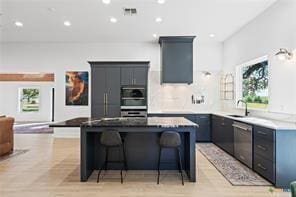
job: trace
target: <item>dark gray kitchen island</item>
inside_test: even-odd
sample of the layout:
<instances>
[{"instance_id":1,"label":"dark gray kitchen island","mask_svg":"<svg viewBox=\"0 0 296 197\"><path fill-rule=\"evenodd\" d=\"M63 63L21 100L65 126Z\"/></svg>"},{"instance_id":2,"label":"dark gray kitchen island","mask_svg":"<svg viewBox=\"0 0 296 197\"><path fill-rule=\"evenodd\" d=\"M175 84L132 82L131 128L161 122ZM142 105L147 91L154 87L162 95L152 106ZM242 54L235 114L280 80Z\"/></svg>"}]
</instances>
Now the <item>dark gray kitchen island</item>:
<instances>
[{"instance_id":1,"label":"dark gray kitchen island","mask_svg":"<svg viewBox=\"0 0 296 197\"><path fill-rule=\"evenodd\" d=\"M167 131L177 131L181 136L182 141L181 152L181 156L184 168L190 181L195 183L196 179L195 135L196 129L198 125L184 118L178 117L150 117L146 118L108 118L84 122L81 126L81 134L80 138L81 142L81 166L81 182L87 181L92 172L99 169L103 163L105 155L101 144L100 143L100 136L103 131L114 130L119 131L124 140L124 144L126 152L127 166L128 170L157 170L157 165L159 150L159 137L162 132ZM161 170L177 170L178 168L176 161L175 163L176 156L174 151L168 149L163 152L162 166ZM121 153L116 149L109 151L110 159L117 160ZM116 170L122 167L118 164L110 164L107 168Z\"/></svg>"}]
</instances>

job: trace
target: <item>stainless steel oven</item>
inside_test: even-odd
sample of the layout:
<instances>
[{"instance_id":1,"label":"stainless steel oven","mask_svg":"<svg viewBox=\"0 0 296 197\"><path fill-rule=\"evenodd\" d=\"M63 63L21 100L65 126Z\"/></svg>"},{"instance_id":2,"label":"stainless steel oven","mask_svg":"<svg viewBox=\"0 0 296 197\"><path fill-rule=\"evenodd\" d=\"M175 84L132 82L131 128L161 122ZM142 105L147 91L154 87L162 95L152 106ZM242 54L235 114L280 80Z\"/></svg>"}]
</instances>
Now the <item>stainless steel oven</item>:
<instances>
[{"instance_id":1,"label":"stainless steel oven","mask_svg":"<svg viewBox=\"0 0 296 197\"><path fill-rule=\"evenodd\" d=\"M124 109L147 109L147 101L146 90L145 86L125 86L121 87L121 108Z\"/></svg>"},{"instance_id":2,"label":"stainless steel oven","mask_svg":"<svg viewBox=\"0 0 296 197\"><path fill-rule=\"evenodd\" d=\"M121 89L121 116L124 117L146 117L147 115L147 91L145 86L122 86Z\"/></svg>"}]
</instances>

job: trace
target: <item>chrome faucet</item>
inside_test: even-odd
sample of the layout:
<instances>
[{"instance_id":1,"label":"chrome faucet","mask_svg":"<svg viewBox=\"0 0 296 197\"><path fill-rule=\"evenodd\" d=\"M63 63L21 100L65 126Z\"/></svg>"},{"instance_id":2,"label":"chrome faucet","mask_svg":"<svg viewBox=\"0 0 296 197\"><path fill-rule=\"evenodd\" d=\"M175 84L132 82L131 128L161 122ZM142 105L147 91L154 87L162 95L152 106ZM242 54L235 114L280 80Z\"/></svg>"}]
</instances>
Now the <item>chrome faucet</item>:
<instances>
[{"instance_id":1,"label":"chrome faucet","mask_svg":"<svg viewBox=\"0 0 296 197\"><path fill-rule=\"evenodd\" d=\"M248 112L248 109L247 102L245 102L245 101L241 99L237 101L237 105L239 105L240 101L241 102L245 104L245 116L249 116L247 115L251 112Z\"/></svg>"}]
</instances>

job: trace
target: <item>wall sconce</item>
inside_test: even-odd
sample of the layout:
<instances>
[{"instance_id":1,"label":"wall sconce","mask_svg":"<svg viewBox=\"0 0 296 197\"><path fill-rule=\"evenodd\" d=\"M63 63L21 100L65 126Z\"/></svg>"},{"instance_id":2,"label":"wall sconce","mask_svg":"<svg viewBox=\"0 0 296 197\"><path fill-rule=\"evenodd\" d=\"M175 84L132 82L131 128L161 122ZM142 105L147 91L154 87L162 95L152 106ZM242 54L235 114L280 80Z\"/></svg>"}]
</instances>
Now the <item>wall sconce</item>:
<instances>
[{"instance_id":1,"label":"wall sconce","mask_svg":"<svg viewBox=\"0 0 296 197\"><path fill-rule=\"evenodd\" d=\"M279 60L283 61L286 60L291 60L293 57L293 53L288 51L287 49L281 48L280 51L275 54L275 56L277 56Z\"/></svg>"},{"instance_id":2,"label":"wall sconce","mask_svg":"<svg viewBox=\"0 0 296 197\"><path fill-rule=\"evenodd\" d=\"M211 75L211 73L207 71L202 71L203 75L206 77L210 77Z\"/></svg>"}]
</instances>

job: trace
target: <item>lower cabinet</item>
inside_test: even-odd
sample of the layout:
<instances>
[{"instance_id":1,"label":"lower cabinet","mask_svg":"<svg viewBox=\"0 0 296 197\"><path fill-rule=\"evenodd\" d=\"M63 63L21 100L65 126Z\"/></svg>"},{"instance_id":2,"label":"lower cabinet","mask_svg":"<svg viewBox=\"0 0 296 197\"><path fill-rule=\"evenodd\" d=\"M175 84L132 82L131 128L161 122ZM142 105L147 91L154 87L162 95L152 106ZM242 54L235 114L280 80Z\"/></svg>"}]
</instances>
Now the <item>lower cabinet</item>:
<instances>
[{"instance_id":1,"label":"lower cabinet","mask_svg":"<svg viewBox=\"0 0 296 197\"><path fill-rule=\"evenodd\" d=\"M254 159L253 166L254 171L255 171L266 179L273 183L275 183L275 166L274 162L271 161L266 159L265 158L258 155L259 154L254 154Z\"/></svg>"},{"instance_id":2,"label":"lower cabinet","mask_svg":"<svg viewBox=\"0 0 296 197\"><path fill-rule=\"evenodd\" d=\"M254 132L253 130L254 135L253 152L254 156L253 169L259 174L271 182L275 184L275 135L275 131L271 129L266 128L257 126L254 126Z\"/></svg>"},{"instance_id":3,"label":"lower cabinet","mask_svg":"<svg viewBox=\"0 0 296 197\"><path fill-rule=\"evenodd\" d=\"M200 126L197 128L196 137L196 141L199 142L211 142L211 124L210 115L206 114L202 114L200 115L196 115L196 119L195 122Z\"/></svg>"},{"instance_id":4,"label":"lower cabinet","mask_svg":"<svg viewBox=\"0 0 296 197\"><path fill-rule=\"evenodd\" d=\"M212 141L218 146L227 152L232 155L234 154L234 133L232 125L233 124L233 120L219 116L213 115L212 118Z\"/></svg>"}]
</instances>

